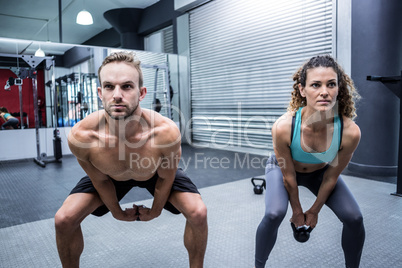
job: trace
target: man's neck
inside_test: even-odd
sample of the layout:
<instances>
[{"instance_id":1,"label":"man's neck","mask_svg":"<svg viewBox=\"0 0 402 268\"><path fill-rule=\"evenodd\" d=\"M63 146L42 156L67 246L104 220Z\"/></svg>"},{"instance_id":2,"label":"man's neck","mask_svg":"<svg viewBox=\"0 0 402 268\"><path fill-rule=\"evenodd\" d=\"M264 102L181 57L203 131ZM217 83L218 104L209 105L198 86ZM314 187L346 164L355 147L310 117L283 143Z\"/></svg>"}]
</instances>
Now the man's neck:
<instances>
[{"instance_id":1,"label":"man's neck","mask_svg":"<svg viewBox=\"0 0 402 268\"><path fill-rule=\"evenodd\" d=\"M109 135L115 136L121 140L126 140L127 137L132 137L141 132L143 127L142 124L143 124L142 111L139 106L133 114L126 118L112 119L106 112L105 115L106 123L105 127L108 131Z\"/></svg>"}]
</instances>

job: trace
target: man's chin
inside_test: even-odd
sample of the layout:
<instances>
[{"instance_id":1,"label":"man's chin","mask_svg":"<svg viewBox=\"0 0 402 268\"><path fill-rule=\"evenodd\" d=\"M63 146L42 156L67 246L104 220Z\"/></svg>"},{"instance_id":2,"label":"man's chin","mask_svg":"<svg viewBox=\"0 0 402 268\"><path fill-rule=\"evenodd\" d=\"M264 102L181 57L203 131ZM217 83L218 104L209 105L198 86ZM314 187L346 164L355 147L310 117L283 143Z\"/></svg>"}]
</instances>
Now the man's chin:
<instances>
[{"instance_id":1,"label":"man's chin","mask_svg":"<svg viewBox=\"0 0 402 268\"><path fill-rule=\"evenodd\" d=\"M114 112L116 111L110 112L111 111L107 112L110 118L111 118L115 120L123 120L127 117L127 113L125 112Z\"/></svg>"},{"instance_id":2,"label":"man's chin","mask_svg":"<svg viewBox=\"0 0 402 268\"><path fill-rule=\"evenodd\" d=\"M117 116L111 115L110 118L112 118L114 120L123 120L127 117L123 116Z\"/></svg>"},{"instance_id":3,"label":"man's chin","mask_svg":"<svg viewBox=\"0 0 402 268\"><path fill-rule=\"evenodd\" d=\"M111 118L115 120L125 120L133 115L134 111L133 113L121 112L112 112L108 113L110 117Z\"/></svg>"}]
</instances>

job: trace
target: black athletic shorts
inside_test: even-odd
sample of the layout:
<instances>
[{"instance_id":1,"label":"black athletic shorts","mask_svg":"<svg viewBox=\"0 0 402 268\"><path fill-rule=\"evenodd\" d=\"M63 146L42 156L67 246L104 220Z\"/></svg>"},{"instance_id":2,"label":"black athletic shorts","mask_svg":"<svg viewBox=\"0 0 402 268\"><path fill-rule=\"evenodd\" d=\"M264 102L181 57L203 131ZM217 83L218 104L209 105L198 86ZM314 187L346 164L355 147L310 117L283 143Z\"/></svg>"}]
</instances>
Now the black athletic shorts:
<instances>
[{"instance_id":1,"label":"black athletic shorts","mask_svg":"<svg viewBox=\"0 0 402 268\"><path fill-rule=\"evenodd\" d=\"M155 185L158 178L156 173L152 178L146 181L137 181L133 180L123 181L117 181L111 178L110 178L114 184L116 189L116 195L119 201L134 187L146 188L154 196ZM179 168L176 173L175 179L172 186L171 192L175 191L197 193L199 194L199 192L194 184L182 169ZM70 195L76 193L90 193L97 192L90 179L87 175L80 180L70 193ZM96 216L102 216L110 211L104 204L95 210L92 214ZM163 208L167 210L174 214L181 214L170 202L167 202Z\"/></svg>"}]
</instances>

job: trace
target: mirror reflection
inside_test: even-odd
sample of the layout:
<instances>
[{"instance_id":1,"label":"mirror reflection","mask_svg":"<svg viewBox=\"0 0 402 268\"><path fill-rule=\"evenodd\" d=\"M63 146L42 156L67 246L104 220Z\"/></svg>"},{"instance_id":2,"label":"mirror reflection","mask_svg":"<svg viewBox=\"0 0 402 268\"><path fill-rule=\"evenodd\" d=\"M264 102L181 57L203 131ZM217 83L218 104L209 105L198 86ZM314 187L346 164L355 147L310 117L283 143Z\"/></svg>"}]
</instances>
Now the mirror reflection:
<instances>
[{"instance_id":1,"label":"mirror reflection","mask_svg":"<svg viewBox=\"0 0 402 268\"><path fill-rule=\"evenodd\" d=\"M89 114L103 107L98 97L97 88L99 84L97 70L105 56L120 49L32 41L0 38L0 107L4 107L8 111L1 114L0 125L5 125L4 129L52 128L71 127ZM179 103L179 64L178 56L171 54L134 51L142 64L144 79L144 85L149 91L141 106L155 110L179 123L178 107ZM18 120L17 124L5 123L10 119L14 121Z\"/></svg>"}]
</instances>

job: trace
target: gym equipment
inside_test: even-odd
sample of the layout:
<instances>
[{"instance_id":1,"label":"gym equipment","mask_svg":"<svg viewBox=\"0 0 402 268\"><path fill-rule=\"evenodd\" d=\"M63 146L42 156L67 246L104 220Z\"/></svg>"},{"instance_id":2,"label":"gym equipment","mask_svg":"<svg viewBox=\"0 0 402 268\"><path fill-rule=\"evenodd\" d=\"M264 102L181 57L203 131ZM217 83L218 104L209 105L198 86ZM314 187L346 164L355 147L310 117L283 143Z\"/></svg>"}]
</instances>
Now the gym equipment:
<instances>
[{"instance_id":1,"label":"gym equipment","mask_svg":"<svg viewBox=\"0 0 402 268\"><path fill-rule=\"evenodd\" d=\"M82 119L84 118L91 113L99 109L99 104L98 100L97 87L96 83L97 77L95 74L91 73L86 73L81 75L81 86L80 91L78 95L78 102L80 105L80 118Z\"/></svg>"},{"instance_id":2,"label":"gym equipment","mask_svg":"<svg viewBox=\"0 0 402 268\"><path fill-rule=\"evenodd\" d=\"M173 92L170 85L169 76L169 69L168 65L164 64L155 65L145 64L141 64L142 69L143 68L150 68L155 69L154 90L155 91L148 91L148 93L153 93L153 100L151 106L152 109L158 112L162 111L162 106L165 110L166 116L171 119L173 119L172 109L171 105L171 101L173 96L172 94ZM163 91L159 93L163 93L163 101L157 98L157 94L158 82L158 75L159 69L163 71L166 79L164 79L165 81L163 89ZM164 107L162 104L163 102L165 105Z\"/></svg>"},{"instance_id":3,"label":"gym equipment","mask_svg":"<svg viewBox=\"0 0 402 268\"><path fill-rule=\"evenodd\" d=\"M58 99L56 124L60 127L64 127L73 126L88 115L98 109L98 100L96 82L97 77L95 74L87 73L82 74L76 73L72 73L56 79L56 86Z\"/></svg>"},{"instance_id":4,"label":"gym equipment","mask_svg":"<svg viewBox=\"0 0 402 268\"><path fill-rule=\"evenodd\" d=\"M367 76L367 80L372 81L380 81L400 99L400 115L399 136L398 160L397 183L396 192L390 194L397 196L402 197L402 102L401 98L402 92L402 70L400 76L392 76L388 77L378 76Z\"/></svg>"},{"instance_id":5,"label":"gym equipment","mask_svg":"<svg viewBox=\"0 0 402 268\"><path fill-rule=\"evenodd\" d=\"M293 231L293 235L296 241L301 242L299 243L304 243L308 241L310 237L310 233L314 229L306 225L297 227L291 222L291 224L290 222Z\"/></svg>"},{"instance_id":6,"label":"gym equipment","mask_svg":"<svg viewBox=\"0 0 402 268\"><path fill-rule=\"evenodd\" d=\"M55 124L55 128L53 132L54 137L53 142L53 147L54 157L52 158L47 157L46 153L40 153L39 127L39 112L37 91L37 87L36 72L34 72L32 78L33 87L34 107L35 126L36 132L37 154L37 158L33 159L35 163L42 167L46 167L47 163L57 162L61 163L62 153L61 140L59 131L57 128L57 124ZM53 92L55 107L57 107L57 95L55 87L55 79L54 70L53 68L51 87L51 92ZM52 62L49 67L49 63L46 68L48 71L52 66L54 69L55 62L52 57ZM53 115L56 123L57 113L55 108Z\"/></svg>"},{"instance_id":7,"label":"gym equipment","mask_svg":"<svg viewBox=\"0 0 402 268\"><path fill-rule=\"evenodd\" d=\"M55 137L54 141L55 159L48 159L45 153L40 153L39 125L38 102L37 79L36 80L37 72L37 68L43 63L44 68L47 70L53 70L52 81L52 91L55 92L54 88L55 84L54 73L55 61L53 57L39 57L28 55L12 54L8 54L0 53L0 57L11 58L17 59L17 67L13 67L9 68L19 77L13 80L14 84L19 86L20 108L20 115L24 114L22 110L22 83L25 78L29 78L32 80L33 100L34 108L35 128L36 140L37 156L33 161L44 168L48 162L60 162L61 154L61 140L56 126L54 133ZM24 60L21 63L25 65L21 67L19 61L20 59ZM54 92L55 100L57 96Z\"/></svg>"},{"instance_id":8,"label":"gym equipment","mask_svg":"<svg viewBox=\"0 0 402 268\"><path fill-rule=\"evenodd\" d=\"M261 178L252 178L251 181L254 187L253 189L255 194L262 194L263 192L265 188L266 190L266 183L265 179ZM262 181L262 184L256 184L255 181L257 180Z\"/></svg>"}]
</instances>

